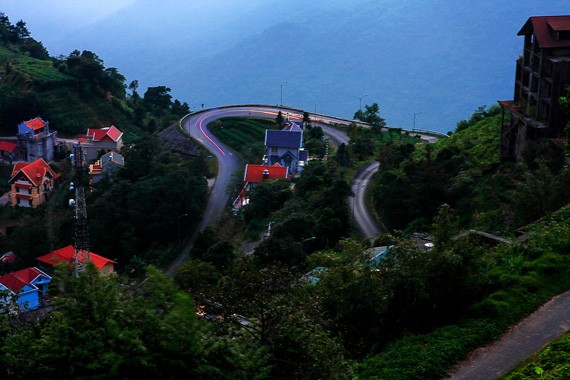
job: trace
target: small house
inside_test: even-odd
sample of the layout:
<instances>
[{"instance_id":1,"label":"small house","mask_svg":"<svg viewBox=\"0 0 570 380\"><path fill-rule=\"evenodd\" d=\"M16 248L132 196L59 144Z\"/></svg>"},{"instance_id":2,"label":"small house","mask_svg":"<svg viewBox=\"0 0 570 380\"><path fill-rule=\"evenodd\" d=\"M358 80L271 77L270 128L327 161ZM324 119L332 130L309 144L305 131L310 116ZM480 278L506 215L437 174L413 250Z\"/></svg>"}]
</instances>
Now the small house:
<instances>
[{"instance_id":1,"label":"small house","mask_svg":"<svg viewBox=\"0 0 570 380\"><path fill-rule=\"evenodd\" d=\"M115 171L121 168L125 165L124 157L120 154L115 152L108 152L93 164L89 166L89 171L93 183L99 182L100 180L109 176Z\"/></svg>"},{"instance_id":2,"label":"small house","mask_svg":"<svg viewBox=\"0 0 570 380\"><path fill-rule=\"evenodd\" d=\"M15 300L20 309L24 311L35 309L39 307L42 299L48 293L48 285L51 281L51 277L36 267L31 267L25 269L10 273L0 276L0 291L3 295L0 298L0 304L4 305Z\"/></svg>"},{"instance_id":3,"label":"small house","mask_svg":"<svg viewBox=\"0 0 570 380\"><path fill-rule=\"evenodd\" d=\"M287 167L292 175L296 174L302 170L302 162L301 157L303 137L303 131L299 125L295 123L290 122L281 130L266 130L265 139L266 154L265 158L268 165L272 165L277 163L284 167ZM307 160L308 154L305 154L304 159Z\"/></svg>"},{"instance_id":4,"label":"small house","mask_svg":"<svg viewBox=\"0 0 570 380\"><path fill-rule=\"evenodd\" d=\"M95 160L99 157L101 152L111 152L109 151L119 152L123 145L122 137L123 133L113 125L112 126L99 129L88 129L87 132L85 142L81 145L84 147L87 161L91 161Z\"/></svg>"},{"instance_id":5,"label":"small house","mask_svg":"<svg viewBox=\"0 0 570 380\"><path fill-rule=\"evenodd\" d=\"M39 257L37 259L40 263L40 267L44 268L47 271L51 272L53 267L58 264L64 262L74 265L75 261L75 248L71 245L70 245ZM97 268L102 275L106 276L114 272L114 265L116 262L92 252L89 252L90 260Z\"/></svg>"},{"instance_id":6,"label":"small house","mask_svg":"<svg viewBox=\"0 0 570 380\"><path fill-rule=\"evenodd\" d=\"M233 203L233 210L238 210L243 206L249 204L249 198L248 193L253 185L270 180L285 179L289 179L289 169L276 163L272 166L264 165L246 164L244 175L244 186L236 199Z\"/></svg>"}]
</instances>

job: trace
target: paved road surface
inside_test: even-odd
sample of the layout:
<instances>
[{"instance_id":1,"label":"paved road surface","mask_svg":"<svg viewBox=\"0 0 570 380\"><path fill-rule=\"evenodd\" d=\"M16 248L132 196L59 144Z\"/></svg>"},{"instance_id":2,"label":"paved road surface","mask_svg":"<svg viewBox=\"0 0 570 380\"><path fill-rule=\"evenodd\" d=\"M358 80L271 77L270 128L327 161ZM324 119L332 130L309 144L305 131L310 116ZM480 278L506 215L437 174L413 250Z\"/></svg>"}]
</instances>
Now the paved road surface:
<instances>
[{"instance_id":1,"label":"paved road surface","mask_svg":"<svg viewBox=\"0 0 570 380\"><path fill-rule=\"evenodd\" d=\"M354 195L349 201L354 221L361 234L368 238L372 238L385 231L385 230L378 225L373 217L368 211L366 204L366 192L369 187L370 181L379 168L379 162L373 162L361 168L352 180L351 185Z\"/></svg>"},{"instance_id":2,"label":"paved road surface","mask_svg":"<svg viewBox=\"0 0 570 380\"><path fill-rule=\"evenodd\" d=\"M207 124L222 117L236 116L266 118L275 119L280 109L284 116L294 121L303 121L303 112L295 109L263 106L237 106L235 107L226 107L202 111L191 115L184 120L183 127L191 136L202 144L216 156L220 164L219 173L211 193L211 197L199 228L200 232L209 224L215 222L216 218L228 203L229 196L226 190L230 182L232 173L240 168L240 161L235 152L226 147L207 130ZM351 120L310 113L310 117L314 125L320 126L325 134L331 138L335 144L348 143L349 139L345 132L329 125L333 123L347 125ZM354 212L356 225L364 232L366 237L371 237L377 234L378 229L363 203ZM364 199L365 188L358 192L356 199ZM360 182L369 180L373 173L367 177L359 179Z\"/></svg>"},{"instance_id":3,"label":"paved road surface","mask_svg":"<svg viewBox=\"0 0 570 380\"><path fill-rule=\"evenodd\" d=\"M473 352L469 357L455 368L448 379L453 380L490 380L497 379L513 368L519 363L533 354L555 339L570 330L570 291L555 297L507 332L496 342Z\"/></svg>"}]
</instances>

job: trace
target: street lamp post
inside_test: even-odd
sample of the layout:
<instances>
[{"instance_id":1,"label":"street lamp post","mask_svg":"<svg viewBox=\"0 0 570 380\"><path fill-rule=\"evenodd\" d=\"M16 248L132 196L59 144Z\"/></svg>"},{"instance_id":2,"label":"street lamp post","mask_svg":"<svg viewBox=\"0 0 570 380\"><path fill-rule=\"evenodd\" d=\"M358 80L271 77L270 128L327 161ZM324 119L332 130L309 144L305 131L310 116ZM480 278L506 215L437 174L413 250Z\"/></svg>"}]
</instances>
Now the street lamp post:
<instances>
[{"instance_id":1,"label":"street lamp post","mask_svg":"<svg viewBox=\"0 0 570 380\"><path fill-rule=\"evenodd\" d=\"M367 97L367 95L362 95L364 96L356 96L354 97L359 99L359 110L362 110L362 99Z\"/></svg>"},{"instance_id":2,"label":"street lamp post","mask_svg":"<svg viewBox=\"0 0 570 380\"><path fill-rule=\"evenodd\" d=\"M184 216L185 217L189 216L189 214L183 214L178 217L178 242L180 245L181 237L181 220Z\"/></svg>"},{"instance_id":3,"label":"street lamp post","mask_svg":"<svg viewBox=\"0 0 570 380\"><path fill-rule=\"evenodd\" d=\"M284 82L279 84L280 86L280 106L284 105L283 104L283 86L288 83L286 81Z\"/></svg>"},{"instance_id":4,"label":"street lamp post","mask_svg":"<svg viewBox=\"0 0 570 380\"><path fill-rule=\"evenodd\" d=\"M413 127L412 131L416 130L415 129L416 121L416 116L422 113L420 112L416 112L418 113L414 113L413 123Z\"/></svg>"}]
</instances>

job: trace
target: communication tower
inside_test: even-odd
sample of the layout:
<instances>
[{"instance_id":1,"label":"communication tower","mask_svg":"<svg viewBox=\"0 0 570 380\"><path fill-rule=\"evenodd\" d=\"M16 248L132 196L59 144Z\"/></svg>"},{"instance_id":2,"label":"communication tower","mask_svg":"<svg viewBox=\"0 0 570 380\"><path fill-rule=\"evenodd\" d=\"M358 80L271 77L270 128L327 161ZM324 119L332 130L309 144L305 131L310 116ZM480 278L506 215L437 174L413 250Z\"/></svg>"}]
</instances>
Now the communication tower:
<instances>
[{"instance_id":1,"label":"communication tower","mask_svg":"<svg viewBox=\"0 0 570 380\"><path fill-rule=\"evenodd\" d=\"M74 143L72 146L71 162L74 167L76 176L76 183L71 183L70 188L71 191L75 190L75 200L70 200L70 205L75 207L74 235L75 261L75 272L78 277L83 270L86 264L90 259L87 210L86 206L84 186L87 179L86 170L87 170L85 154L85 150L80 143Z\"/></svg>"}]
</instances>

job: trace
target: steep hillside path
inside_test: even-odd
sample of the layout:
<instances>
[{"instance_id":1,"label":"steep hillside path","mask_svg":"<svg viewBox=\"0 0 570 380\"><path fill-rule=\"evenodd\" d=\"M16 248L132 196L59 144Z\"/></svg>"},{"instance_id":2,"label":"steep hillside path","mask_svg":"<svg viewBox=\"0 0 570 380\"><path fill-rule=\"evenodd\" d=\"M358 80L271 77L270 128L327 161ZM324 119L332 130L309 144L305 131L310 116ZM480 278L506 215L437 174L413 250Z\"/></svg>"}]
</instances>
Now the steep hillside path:
<instances>
[{"instance_id":1,"label":"steep hillside path","mask_svg":"<svg viewBox=\"0 0 570 380\"><path fill-rule=\"evenodd\" d=\"M510 329L497 341L485 347L473 351L467 359L457 365L452 371L449 380L488 380L497 379L504 375L522 361L529 357L549 343L570 330L570 290L553 298L529 316Z\"/></svg>"}]
</instances>

